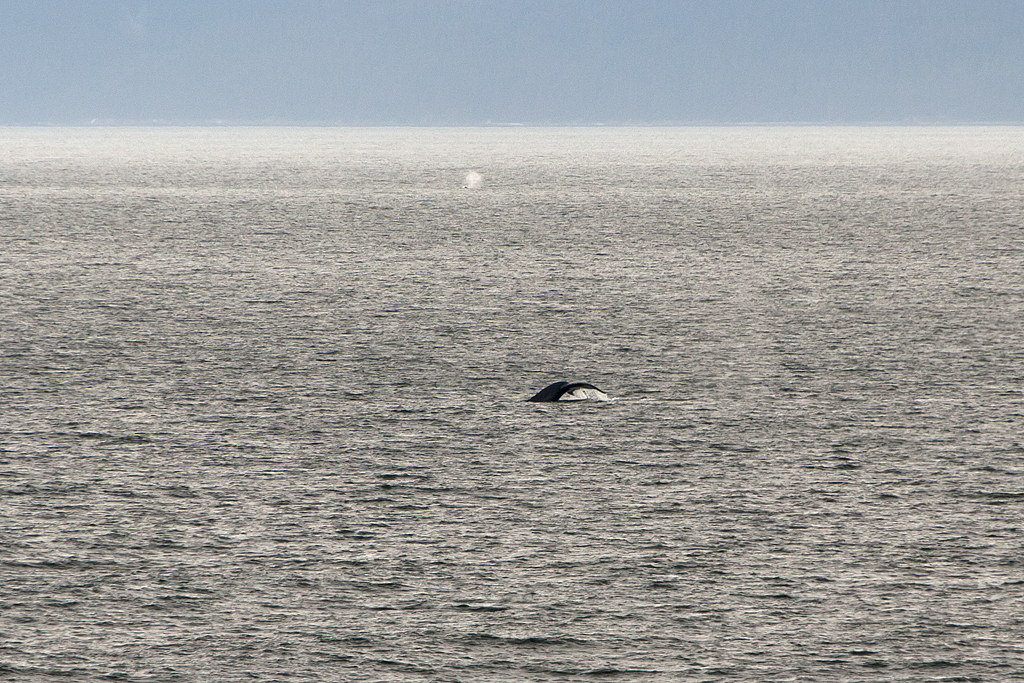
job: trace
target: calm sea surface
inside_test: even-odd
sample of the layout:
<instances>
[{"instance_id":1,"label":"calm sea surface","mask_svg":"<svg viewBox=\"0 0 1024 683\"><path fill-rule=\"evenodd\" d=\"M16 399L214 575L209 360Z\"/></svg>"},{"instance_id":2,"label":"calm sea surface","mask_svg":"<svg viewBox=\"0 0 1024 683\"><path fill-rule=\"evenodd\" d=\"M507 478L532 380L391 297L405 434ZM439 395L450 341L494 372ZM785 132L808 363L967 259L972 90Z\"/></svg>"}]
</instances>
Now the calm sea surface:
<instances>
[{"instance_id":1,"label":"calm sea surface","mask_svg":"<svg viewBox=\"0 0 1024 683\"><path fill-rule=\"evenodd\" d=\"M1024 128L450 129L0 129L0 681L1024 681ZM593 382L616 401L536 404L524 400L551 381Z\"/></svg>"}]
</instances>

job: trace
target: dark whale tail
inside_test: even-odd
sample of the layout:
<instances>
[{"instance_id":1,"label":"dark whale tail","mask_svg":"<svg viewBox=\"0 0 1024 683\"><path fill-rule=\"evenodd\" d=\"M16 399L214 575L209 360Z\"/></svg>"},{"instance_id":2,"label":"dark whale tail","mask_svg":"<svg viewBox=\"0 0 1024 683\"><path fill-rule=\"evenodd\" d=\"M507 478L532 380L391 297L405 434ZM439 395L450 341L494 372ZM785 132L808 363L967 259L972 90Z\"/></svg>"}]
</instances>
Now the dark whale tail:
<instances>
[{"instance_id":1,"label":"dark whale tail","mask_svg":"<svg viewBox=\"0 0 1024 683\"><path fill-rule=\"evenodd\" d=\"M570 382L560 381L549 385L530 398L528 402L551 402L563 400L576 400L589 399L608 400L608 396L594 385L584 382Z\"/></svg>"}]
</instances>

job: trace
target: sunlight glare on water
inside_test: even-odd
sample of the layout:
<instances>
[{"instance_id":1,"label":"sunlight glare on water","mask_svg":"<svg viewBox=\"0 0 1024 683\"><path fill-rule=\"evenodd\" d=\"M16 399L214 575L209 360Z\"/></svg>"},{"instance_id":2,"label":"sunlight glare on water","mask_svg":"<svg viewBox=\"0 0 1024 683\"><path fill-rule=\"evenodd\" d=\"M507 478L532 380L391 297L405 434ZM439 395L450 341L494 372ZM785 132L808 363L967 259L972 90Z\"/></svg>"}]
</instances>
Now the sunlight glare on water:
<instances>
[{"instance_id":1,"label":"sunlight glare on water","mask_svg":"<svg viewBox=\"0 0 1024 683\"><path fill-rule=\"evenodd\" d=\"M0 606L0 669L9 680L356 681L1005 680L1019 674L1024 639L1020 541L1024 477L1024 132L1019 128L779 128L688 129L0 129ZM560 379L591 382L617 401L526 402L536 390Z\"/></svg>"}]
</instances>

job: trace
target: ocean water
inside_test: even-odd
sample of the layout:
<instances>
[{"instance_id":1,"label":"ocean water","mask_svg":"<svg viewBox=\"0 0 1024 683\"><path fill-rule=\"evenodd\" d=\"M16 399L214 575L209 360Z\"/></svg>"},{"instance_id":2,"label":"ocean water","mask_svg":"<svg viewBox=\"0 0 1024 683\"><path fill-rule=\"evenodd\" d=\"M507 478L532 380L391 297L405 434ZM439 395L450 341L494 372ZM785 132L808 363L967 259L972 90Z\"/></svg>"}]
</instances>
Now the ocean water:
<instances>
[{"instance_id":1,"label":"ocean water","mask_svg":"<svg viewBox=\"0 0 1024 683\"><path fill-rule=\"evenodd\" d=\"M1024 127L764 128L668 129L0 129L0 681L998 681L1024 679ZM592 382L615 400L536 404L525 399L556 380Z\"/></svg>"}]
</instances>

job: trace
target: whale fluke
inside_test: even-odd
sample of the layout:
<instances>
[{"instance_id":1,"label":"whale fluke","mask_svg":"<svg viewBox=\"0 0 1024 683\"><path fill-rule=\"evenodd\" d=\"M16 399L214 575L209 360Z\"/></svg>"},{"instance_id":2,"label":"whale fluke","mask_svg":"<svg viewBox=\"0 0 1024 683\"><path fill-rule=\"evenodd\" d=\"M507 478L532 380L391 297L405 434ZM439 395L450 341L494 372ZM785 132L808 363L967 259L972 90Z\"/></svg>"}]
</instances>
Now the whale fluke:
<instances>
[{"instance_id":1,"label":"whale fluke","mask_svg":"<svg viewBox=\"0 0 1024 683\"><path fill-rule=\"evenodd\" d=\"M528 402L551 402L563 400L578 400L589 399L608 400L608 396L594 385L584 382L571 382L559 381L549 385L530 398Z\"/></svg>"}]
</instances>

